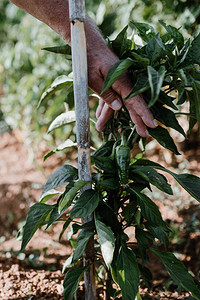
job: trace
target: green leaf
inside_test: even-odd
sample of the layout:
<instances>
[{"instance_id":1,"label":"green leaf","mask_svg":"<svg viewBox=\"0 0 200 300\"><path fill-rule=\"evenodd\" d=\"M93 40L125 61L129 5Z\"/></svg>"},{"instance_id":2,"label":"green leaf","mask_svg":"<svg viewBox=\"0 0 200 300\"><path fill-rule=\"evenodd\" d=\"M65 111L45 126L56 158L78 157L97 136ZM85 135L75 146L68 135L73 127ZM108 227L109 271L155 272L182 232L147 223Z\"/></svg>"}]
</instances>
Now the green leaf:
<instances>
[{"instance_id":1,"label":"green leaf","mask_svg":"<svg viewBox=\"0 0 200 300\"><path fill-rule=\"evenodd\" d=\"M63 274L65 272L67 268L69 268L74 267L75 263L73 261L73 253L72 256L71 254L63 264L62 271Z\"/></svg>"},{"instance_id":2,"label":"green leaf","mask_svg":"<svg viewBox=\"0 0 200 300\"><path fill-rule=\"evenodd\" d=\"M59 203L59 205L58 209L59 213L66 207L66 208L70 206L72 202L78 191L80 191L83 187L92 182L88 181L78 180L78 181L74 183L73 187L70 188L70 189L61 200Z\"/></svg>"},{"instance_id":3,"label":"green leaf","mask_svg":"<svg viewBox=\"0 0 200 300\"><path fill-rule=\"evenodd\" d=\"M44 50L48 51L50 52L62 54L69 55L71 56L71 48L67 43L66 45L53 47L48 47L41 49Z\"/></svg>"},{"instance_id":4,"label":"green leaf","mask_svg":"<svg viewBox=\"0 0 200 300\"><path fill-rule=\"evenodd\" d=\"M152 274L150 270L144 266L140 264L138 264L139 269L142 277L144 279L145 283L149 289L150 287L151 289L152 283Z\"/></svg>"},{"instance_id":5,"label":"green leaf","mask_svg":"<svg viewBox=\"0 0 200 300\"><path fill-rule=\"evenodd\" d=\"M200 127L200 81L194 80L193 83L193 93L194 97L193 102L194 100L195 106L196 116L199 127Z\"/></svg>"},{"instance_id":6,"label":"green leaf","mask_svg":"<svg viewBox=\"0 0 200 300\"><path fill-rule=\"evenodd\" d=\"M160 23L166 30L170 35L175 43L177 44L178 48L182 48L184 44L184 40L183 36L179 31L178 29L170 25L165 25L167 24L162 21L159 21Z\"/></svg>"},{"instance_id":7,"label":"green leaf","mask_svg":"<svg viewBox=\"0 0 200 300\"><path fill-rule=\"evenodd\" d=\"M200 202L200 178L194 175L188 174L176 174L168 170L167 171L168 173L172 175L181 186L193 197Z\"/></svg>"},{"instance_id":8,"label":"green leaf","mask_svg":"<svg viewBox=\"0 0 200 300\"><path fill-rule=\"evenodd\" d=\"M45 202L51 198L56 195L64 193L61 191L56 190L54 189L50 189L52 190L48 190L47 192L42 193L41 198L40 196L39 202L45 203Z\"/></svg>"},{"instance_id":9,"label":"green leaf","mask_svg":"<svg viewBox=\"0 0 200 300\"><path fill-rule=\"evenodd\" d=\"M124 100L126 100L130 98L134 97L139 94L143 93L145 91L149 88L149 81L147 76L141 73L141 74L138 75L137 80L133 88L130 93Z\"/></svg>"},{"instance_id":10,"label":"green leaf","mask_svg":"<svg viewBox=\"0 0 200 300\"><path fill-rule=\"evenodd\" d=\"M149 41L146 47L146 52L151 62L151 64L154 64L157 60L163 56L165 51L165 47L160 37L160 35L159 33Z\"/></svg>"},{"instance_id":11,"label":"green leaf","mask_svg":"<svg viewBox=\"0 0 200 300\"><path fill-rule=\"evenodd\" d=\"M119 184L117 180L113 178L110 178L106 179L102 181L99 182L98 185L103 187L107 189L116 190L119 188Z\"/></svg>"},{"instance_id":12,"label":"green leaf","mask_svg":"<svg viewBox=\"0 0 200 300\"><path fill-rule=\"evenodd\" d=\"M141 208L141 212L145 219L149 221L153 226L160 226L164 227L166 226L164 221L163 220L159 210L156 204L148 197L144 194L131 189L131 191L135 193L137 197L139 204Z\"/></svg>"},{"instance_id":13,"label":"green leaf","mask_svg":"<svg viewBox=\"0 0 200 300\"><path fill-rule=\"evenodd\" d=\"M180 60L177 65L179 66L180 65L185 61L190 47L190 39L188 39L187 42L186 42L181 50L181 56L182 56Z\"/></svg>"},{"instance_id":14,"label":"green leaf","mask_svg":"<svg viewBox=\"0 0 200 300\"><path fill-rule=\"evenodd\" d=\"M47 205L43 203L37 203L30 207L30 208L27 215L26 222L24 228L22 241L21 250L19 251L24 251L25 248L28 243L38 228L42 225L49 214L50 212L54 207L53 205Z\"/></svg>"},{"instance_id":15,"label":"green leaf","mask_svg":"<svg viewBox=\"0 0 200 300\"><path fill-rule=\"evenodd\" d=\"M192 89L191 91L187 91L188 98L190 103L190 110L189 114L190 112L189 125L189 133L190 135L191 131L197 122L196 115L196 104L194 100L195 96L194 97L194 92Z\"/></svg>"},{"instance_id":16,"label":"green leaf","mask_svg":"<svg viewBox=\"0 0 200 300\"><path fill-rule=\"evenodd\" d=\"M149 182L140 175L133 172L132 171L132 167L131 167L129 172L129 176L131 180L133 180L132 186L134 189L135 190L139 192L143 191L146 188L148 188L150 191L151 189Z\"/></svg>"},{"instance_id":17,"label":"green leaf","mask_svg":"<svg viewBox=\"0 0 200 300\"><path fill-rule=\"evenodd\" d=\"M78 236L77 241L77 246L75 250L74 251L73 257L73 261L77 261L82 255L89 240L94 234L94 232L86 230L81 230Z\"/></svg>"},{"instance_id":18,"label":"green leaf","mask_svg":"<svg viewBox=\"0 0 200 300\"><path fill-rule=\"evenodd\" d=\"M70 124L76 121L75 111L68 111L66 112L61 114L55 119L54 120L50 125L48 129L48 133L49 133L57 128L59 128L68 124Z\"/></svg>"},{"instance_id":19,"label":"green leaf","mask_svg":"<svg viewBox=\"0 0 200 300\"><path fill-rule=\"evenodd\" d=\"M179 124L174 113L174 112L169 109L168 109L159 103L157 102L154 107L152 107L151 111L152 111L154 118L161 122L162 124L166 126L174 129L180 133L186 138L187 138L183 129Z\"/></svg>"},{"instance_id":20,"label":"green leaf","mask_svg":"<svg viewBox=\"0 0 200 300\"><path fill-rule=\"evenodd\" d=\"M75 183L71 183L69 184L68 184L63 194L58 198L57 203L51 213L48 219L48 221L46 229L59 219L63 214L68 207L70 206L71 202L66 205L62 210L63 211L59 211L58 209L60 200L61 202L62 200L65 196L68 190L70 190L70 189L74 184ZM69 221L71 222L70 218Z\"/></svg>"},{"instance_id":21,"label":"green leaf","mask_svg":"<svg viewBox=\"0 0 200 300\"><path fill-rule=\"evenodd\" d=\"M177 182L192 196L197 200L200 202L200 178L194 175L188 174L176 174L173 172L163 167L159 164L158 164L146 159L140 159L134 164L142 166L151 166L154 168L156 168L164 171L172 175Z\"/></svg>"},{"instance_id":22,"label":"green leaf","mask_svg":"<svg viewBox=\"0 0 200 300\"><path fill-rule=\"evenodd\" d=\"M148 230L154 237L158 239L162 242L163 242L166 248L168 248L169 244L169 239L165 229L163 227L159 226L152 226L151 224L147 223L146 222L145 226Z\"/></svg>"},{"instance_id":23,"label":"green leaf","mask_svg":"<svg viewBox=\"0 0 200 300\"><path fill-rule=\"evenodd\" d=\"M94 158L93 156L93 159L95 163L96 167L108 173L115 174L116 172L116 168L114 162L111 158L107 157L100 157L95 156Z\"/></svg>"},{"instance_id":24,"label":"green leaf","mask_svg":"<svg viewBox=\"0 0 200 300\"><path fill-rule=\"evenodd\" d=\"M107 157L111 155L113 146L114 145L114 141L108 141L104 143L98 148L98 149L91 153L91 157Z\"/></svg>"},{"instance_id":25,"label":"green leaf","mask_svg":"<svg viewBox=\"0 0 200 300\"><path fill-rule=\"evenodd\" d=\"M200 64L200 46L199 48L200 42L200 32L197 37L192 41L191 46L188 52L188 54L186 58L186 59L190 61L188 62L193 62L199 64Z\"/></svg>"},{"instance_id":26,"label":"green leaf","mask_svg":"<svg viewBox=\"0 0 200 300\"><path fill-rule=\"evenodd\" d=\"M191 75L189 73L185 72L184 71L183 69L179 69L177 73L178 73L178 75L181 79L186 87L191 87L193 84L193 79Z\"/></svg>"},{"instance_id":27,"label":"green leaf","mask_svg":"<svg viewBox=\"0 0 200 300\"><path fill-rule=\"evenodd\" d=\"M115 81L131 66L135 63L134 62L132 59L128 58L126 58L126 59L118 61L108 72L104 81L103 88L101 94L101 95L109 88L110 88Z\"/></svg>"},{"instance_id":28,"label":"green leaf","mask_svg":"<svg viewBox=\"0 0 200 300\"><path fill-rule=\"evenodd\" d=\"M157 128L151 129L153 128L148 128L149 134L154 138L165 148L170 150L176 154L176 155L180 155L176 146L173 140L166 129L160 126L155 127Z\"/></svg>"},{"instance_id":29,"label":"green leaf","mask_svg":"<svg viewBox=\"0 0 200 300\"><path fill-rule=\"evenodd\" d=\"M169 171L161 165L152 161L149 161L151 160L144 158L140 158L142 159L138 159L133 165L134 166L151 166L151 167L165 171Z\"/></svg>"},{"instance_id":30,"label":"green leaf","mask_svg":"<svg viewBox=\"0 0 200 300\"><path fill-rule=\"evenodd\" d=\"M151 90L151 99L148 105L149 107L153 106L156 101L157 100L159 96L160 90L162 86L165 74L165 67L163 66L160 67L158 71L158 73L153 67L149 66L147 68L148 74L148 78Z\"/></svg>"},{"instance_id":31,"label":"green leaf","mask_svg":"<svg viewBox=\"0 0 200 300\"><path fill-rule=\"evenodd\" d=\"M46 229L56 221L58 220L61 215L58 213L58 204L56 205L55 206L48 217L48 221L47 225L45 229Z\"/></svg>"},{"instance_id":32,"label":"green leaf","mask_svg":"<svg viewBox=\"0 0 200 300\"><path fill-rule=\"evenodd\" d=\"M137 63L141 63L143 65L141 66L147 67L150 63L150 62L149 58L145 57L144 57L140 55L135 52L131 52L131 55L136 59Z\"/></svg>"},{"instance_id":33,"label":"green leaf","mask_svg":"<svg viewBox=\"0 0 200 300\"><path fill-rule=\"evenodd\" d=\"M60 241L64 233L70 224L72 220L70 219L69 219L64 223L63 228L59 236L59 241Z\"/></svg>"},{"instance_id":34,"label":"green leaf","mask_svg":"<svg viewBox=\"0 0 200 300\"><path fill-rule=\"evenodd\" d=\"M57 91L62 89L68 87L68 88L72 86L73 82L73 80L69 78L65 75L60 75L62 76L57 77L51 85L42 95L39 101L38 108L42 102L52 95Z\"/></svg>"},{"instance_id":35,"label":"green leaf","mask_svg":"<svg viewBox=\"0 0 200 300\"><path fill-rule=\"evenodd\" d=\"M95 212L96 215L98 219L99 220L105 224L109 227L111 227L112 231L116 234L117 234L120 232L121 228L121 224L120 224L116 215L111 207L105 202L101 201L98 206Z\"/></svg>"},{"instance_id":36,"label":"green leaf","mask_svg":"<svg viewBox=\"0 0 200 300\"><path fill-rule=\"evenodd\" d=\"M179 110L178 109L173 103L173 101L176 99L168 95L163 91L161 89L159 96L159 101L164 105L166 105L170 107L175 110Z\"/></svg>"},{"instance_id":37,"label":"green leaf","mask_svg":"<svg viewBox=\"0 0 200 300\"><path fill-rule=\"evenodd\" d=\"M143 39L141 40L143 40L148 43L156 34L155 29L150 25L145 23L135 22L130 22L137 28L139 36Z\"/></svg>"},{"instance_id":38,"label":"green leaf","mask_svg":"<svg viewBox=\"0 0 200 300\"><path fill-rule=\"evenodd\" d=\"M138 174L147 181L154 185L159 189L162 191L171 195L173 194L173 192L170 185L167 182L166 178L162 175L160 174L152 168L147 166L143 166L135 167L135 165L133 165L130 171Z\"/></svg>"},{"instance_id":39,"label":"green leaf","mask_svg":"<svg viewBox=\"0 0 200 300\"><path fill-rule=\"evenodd\" d=\"M46 154L43 159L44 161L49 157L56 153L57 152L62 151L68 148L70 148L78 145L76 144L78 143L74 143L72 140L68 139L63 143L58 146L58 147L51 151Z\"/></svg>"},{"instance_id":40,"label":"green leaf","mask_svg":"<svg viewBox=\"0 0 200 300\"><path fill-rule=\"evenodd\" d=\"M84 272L89 268L89 264L88 266L76 268L70 270L66 273L63 284L64 288L64 294L63 292L64 300L72 300L73 298L73 296L76 292L78 288L79 282L80 281L82 277Z\"/></svg>"},{"instance_id":41,"label":"green leaf","mask_svg":"<svg viewBox=\"0 0 200 300\"><path fill-rule=\"evenodd\" d=\"M176 86L178 90L178 100L177 105L182 105L185 101L186 100L185 97L185 86L183 82L181 81L179 82L178 82Z\"/></svg>"},{"instance_id":42,"label":"green leaf","mask_svg":"<svg viewBox=\"0 0 200 300\"><path fill-rule=\"evenodd\" d=\"M200 299L200 291L195 284L192 277L188 272L185 267L183 263L177 259L173 253L167 252L162 252L154 249L150 249L162 262L171 276L174 281L179 285L183 287L183 288L191 293L194 298Z\"/></svg>"},{"instance_id":43,"label":"green leaf","mask_svg":"<svg viewBox=\"0 0 200 300\"><path fill-rule=\"evenodd\" d=\"M95 223L98 236L99 242L101 249L102 255L108 269L109 269L113 259L113 256L115 248L115 240L114 235L110 227L106 226L103 222L99 221L95 215Z\"/></svg>"},{"instance_id":44,"label":"green leaf","mask_svg":"<svg viewBox=\"0 0 200 300\"><path fill-rule=\"evenodd\" d=\"M139 282L139 270L138 266L134 252L123 244L119 251L119 253L116 260L111 266L111 268L112 276L115 282L120 286L122 293L122 298L128 300L134 300L138 292Z\"/></svg>"},{"instance_id":45,"label":"green leaf","mask_svg":"<svg viewBox=\"0 0 200 300\"><path fill-rule=\"evenodd\" d=\"M70 213L71 218L81 218L86 217L92 213L96 208L98 205L100 197L99 196L99 192L98 192L94 190L90 189L85 191L81 194L81 195L77 200L74 205Z\"/></svg>"},{"instance_id":46,"label":"green leaf","mask_svg":"<svg viewBox=\"0 0 200 300\"><path fill-rule=\"evenodd\" d=\"M161 38L164 44L165 44L169 41L171 40L171 35L169 33L165 33L165 34L161 36Z\"/></svg>"},{"instance_id":47,"label":"green leaf","mask_svg":"<svg viewBox=\"0 0 200 300\"><path fill-rule=\"evenodd\" d=\"M138 210L137 206L137 202L135 201L131 201L131 202L126 205L126 206L122 208L122 214L126 221L126 222L130 224L131 222L135 217L135 215Z\"/></svg>"},{"instance_id":48,"label":"green leaf","mask_svg":"<svg viewBox=\"0 0 200 300\"><path fill-rule=\"evenodd\" d=\"M194 69L193 67L193 71L192 75L195 80L200 81L200 69L196 68Z\"/></svg>"},{"instance_id":49,"label":"green leaf","mask_svg":"<svg viewBox=\"0 0 200 300\"><path fill-rule=\"evenodd\" d=\"M127 51L128 49L129 51L129 42L131 41L127 40L127 34L128 24L117 36L112 42L112 47L115 53L120 57L124 54L123 53Z\"/></svg>"},{"instance_id":50,"label":"green leaf","mask_svg":"<svg viewBox=\"0 0 200 300\"><path fill-rule=\"evenodd\" d=\"M149 236L148 232L145 231L141 229L136 226L135 233L135 237L137 240L139 251L140 251L143 263L144 264L148 261L148 257L146 251L149 247Z\"/></svg>"},{"instance_id":51,"label":"green leaf","mask_svg":"<svg viewBox=\"0 0 200 300\"><path fill-rule=\"evenodd\" d=\"M63 185L64 184L78 179L78 170L74 167L70 165L64 165L62 166L61 166L50 176L45 185L43 189L42 194L40 198L40 202L43 199L47 192L50 192L56 188L57 188Z\"/></svg>"}]
</instances>

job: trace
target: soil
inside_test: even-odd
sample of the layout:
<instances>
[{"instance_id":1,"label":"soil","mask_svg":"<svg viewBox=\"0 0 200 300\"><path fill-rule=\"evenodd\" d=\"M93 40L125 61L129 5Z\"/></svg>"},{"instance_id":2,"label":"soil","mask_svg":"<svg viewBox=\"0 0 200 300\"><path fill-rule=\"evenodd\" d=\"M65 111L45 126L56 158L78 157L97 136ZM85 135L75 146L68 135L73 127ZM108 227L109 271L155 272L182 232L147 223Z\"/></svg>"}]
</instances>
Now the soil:
<instances>
[{"instance_id":1,"label":"soil","mask_svg":"<svg viewBox=\"0 0 200 300\"><path fill-rule=\"evenodd\" d=\"M63 163L63 158L58 158L55 154L43 164L42 156L49 151L44 145L40 146L33 162L29 150L26 146L19 131L3 133L0 137L0 248L0 300L17 299L62 299L64 274L62 274L62 266L66 259L70 256L72 249L65 233L60 243L58 240L62 225L56 224L46 231L38 230L28 245L24 254L19 252L21 242L15 239L17 232L24 222L29 207L39 199L43 184L54 170ZM157 189L153 190L154 200L159 207L162 215L173 230L170 248L190 271L197 284L200 262L200 205L176 185L174 195L166 198ZM180 145L184 153L180 158L173 156L167 151L153 145L148 149L149 159L157 161L163 165L174 169L180 173L187 169L194 174L199 175L200 165L200 153L196 138L194 144ZM176 291L177 287L173 284L165 270L155 257L150 255L150 268L153 274L153 285L151 289L146 288L142 282L140 292L143 299L194 299L185 291ZM77 300L84 299L83 282L81 282ZM76 154L72 153L70 157L73 164L76 164ZM96 299L103 299L103 295L100 291ZM170 183L174 184L170 177Z\"/></svg>"}]
</instances>

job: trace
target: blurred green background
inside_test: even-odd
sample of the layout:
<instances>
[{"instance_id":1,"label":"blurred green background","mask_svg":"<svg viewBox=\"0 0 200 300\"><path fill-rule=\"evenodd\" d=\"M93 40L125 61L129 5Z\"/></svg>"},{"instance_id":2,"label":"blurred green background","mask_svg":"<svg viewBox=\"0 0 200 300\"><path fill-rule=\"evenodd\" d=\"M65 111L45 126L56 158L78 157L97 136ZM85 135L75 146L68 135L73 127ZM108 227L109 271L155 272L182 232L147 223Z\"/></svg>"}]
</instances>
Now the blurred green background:
<instances>
[{"instance_id":1,"label":"blurred green background","mask_svg":"<svg viewBox=\"0 0 200 300\"><path fill-rule=\"evenodd\" d=\"M58 92L47 100L43 102L38 110L37 105L42 94L58 76L65 74L66 75L71 72L71 62L67 60L64 55L56 54L41 50L45 47L63 45L64 41L54 32L48 27L16 7L7 0L1 0L0 5L0 107L0 131L3 132L9 126L13 129L18 128L22 133L23 137L27 144L36 148L41 141L45 139L48 145L52 146L56 140L58 144L69 138L75 139L75 131L74 126L70 125L57 130L52 135L47 135L46 131L52 120L64 110L64 102L66 102L68 107L72 110L73 104L73 95L72 90L63 90ZM196 35L200 30L200 9L199 0L186 0L182 1L162 0L155 1L151 0L86 0L86 10L89 15L99 27L105 37L113 38L124 27L132 20L142 22L147 22L154 26L157 30L161 30L158 20L162 20L168 24L181 28L182 33L187 37L191 35ZM91 109L91 116L94 117L94 112L97 102ZM94 124L91 131L94 132Z\"/></svg>"}]
</instances>

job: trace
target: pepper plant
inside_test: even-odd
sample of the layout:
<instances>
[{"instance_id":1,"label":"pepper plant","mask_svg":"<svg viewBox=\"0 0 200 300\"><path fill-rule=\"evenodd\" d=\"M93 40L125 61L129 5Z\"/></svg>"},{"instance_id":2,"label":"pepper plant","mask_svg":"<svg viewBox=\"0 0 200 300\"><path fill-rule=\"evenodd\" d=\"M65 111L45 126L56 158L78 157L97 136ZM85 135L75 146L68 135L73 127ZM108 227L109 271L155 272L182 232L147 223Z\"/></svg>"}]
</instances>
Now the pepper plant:
<instances>
[{"instance_id":1,"label":"pepper plant","mask_svg":"<svg viewBox=\"0 0 200 300\"><path fill-rule=\"evenodd\" d=\"M195 284L192 277L181 262L168 250L170 229L168 225L163 219L157 206L146 193L153 186L168 195L173 195L173 189L162 172L169 173L191 196L200 202L200 178L189 174L177 174L144 157L146 140L138 135L127 111L125 105L119 112L115 112L105 128L103 145L91 154L93 170L92 175L92 188L79 194L80 190L89 182L78 180L78 172L76 168L70 165L60 166L51 176L46 183L38 203L34 204L29 210L24 228L21 249L23 251L37 229L43 225L47 228L55 222L63 222L63 229L60 235L60 239L67 228L71 226L70 240L74 248L73 254L69 257L63 267L63 271L68 269L64 281L64 299L73 299L77 293L79 281L87 267L82 266L82 259L86 245L91 237L95 237L95 259L97 271L97 279L102 288L106 291L106 299L115 299L121 294L124 300L142 299L139 293L139 285L142 278L147 287L151 287L152 277L150 269L149 254L151 253L158 257L166 268L175 284L191 293L196 299L200 299L200 290ZM148 128L149 134L165 148L171 151L176 155L180 154L170 134L171 127L186 138L186 134L177 119L179 114L185 114L189 119L189 132L197 121L200 125L200 34L192 40L185 41L180 31L174 27L160 22L166 31L163 35L156 32L152 26L142 23L131 23L136 29L143 44L137 45L134 41L134 34L131 38L127 37L127 27L123 29L114 41L109 41L109 45L120 59L109 71L105 80L102 93L108 89L119 76L127 70L134 83L133 89L124 101L129 98L141 93L157 121L161 124L155 129ZM65 112L53 121L50 132L75 120L69 116L69 112ZM42 97L42 101L57 89L71 85L72 81L65 78L62 82L49 89ZM131 151L138 141L143 145L143 151L132 158ZM50 51L70 54L68 46L49 48ZM95 219L82 225L79 220L93 213ZM184 112L180 109L187 100L191 108L189 112ZM56 194L58 198L53 205L45 203ZM130 242L127 229L134 234L134 240ZM69 141L57 150L64 149L70 145ZM72 236L78 233L76 242ZM56 150L49 153L46 158L53 154ZM64 185L64 189L59 188Z\"/></svg>"}]
</instances>

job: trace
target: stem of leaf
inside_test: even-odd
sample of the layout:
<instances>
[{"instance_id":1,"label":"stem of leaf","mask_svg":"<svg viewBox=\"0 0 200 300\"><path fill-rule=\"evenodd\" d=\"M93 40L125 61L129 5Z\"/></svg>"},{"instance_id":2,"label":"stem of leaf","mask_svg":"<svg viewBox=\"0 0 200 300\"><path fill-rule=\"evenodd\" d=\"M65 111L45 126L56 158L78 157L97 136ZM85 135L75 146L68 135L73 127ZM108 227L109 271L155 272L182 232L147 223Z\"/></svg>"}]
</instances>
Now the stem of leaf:
<instances>
[{"instance_id":1,"label":"stem of leaf","mask_svg":"<svg viewBox=\"0 0 200 300\"><path fill-rule=\"evenodd\" d=\"M127 140L127 142L129 142L131 137L133 134L135 130L135 125L134 125L130 134Z\"/></svg>"},{"instance_id":2,"label":"stem of leaf","mask_svg":"<svg viewBox=\"0 0 200 300\"><path fill-rule=\"evenodd\" d=\"M190 116L190 117L195 119L196 118L195 115L193 115L189 113L182 112L173 113L176 115L186 115Z\"/></svg>"},{"instance_id":3,"label":"stem of leaf","mask_svg":"<svg viewBox=\"0 0 200 300\"><path fill-rule=\"evenodd\" d=\"M96 127L96 121L95 121L91 118L90 117L90 121L95 124Z\"/></svg>"},{"instance_id":4,"label":"stem of leaf","mask_svg":"<svg viewBox=\"0 0 200 300\"><path fill-rule=\"evenodd\" d=\"M135 135L132 141L132 145L134 145L139 136L136 132Z\"/></svg>"}]
</instances>

